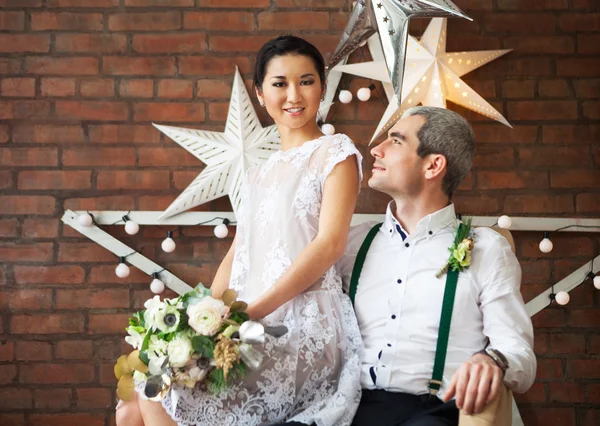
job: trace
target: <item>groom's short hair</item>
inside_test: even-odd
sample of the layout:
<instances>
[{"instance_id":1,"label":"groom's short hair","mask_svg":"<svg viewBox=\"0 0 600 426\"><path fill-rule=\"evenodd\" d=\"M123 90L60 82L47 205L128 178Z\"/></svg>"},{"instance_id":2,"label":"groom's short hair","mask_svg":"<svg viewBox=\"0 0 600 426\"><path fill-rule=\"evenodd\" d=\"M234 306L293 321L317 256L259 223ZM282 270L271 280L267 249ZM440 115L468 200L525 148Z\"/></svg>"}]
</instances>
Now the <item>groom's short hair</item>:
<instances>
[{"instance_id":1,"label":"groom's short hair","mask_svg":"<svg viewBox=\"0 0 600 426\"><path fill-rule=\"evenodd\" d=\"M402 117L418 115L424 118L425 122L417 133L419 144L416 153L422 158L430 154L440 154L445 156L447 161L446 172L442 182L442 190L450 197L469 173L472 166L475 148L475 135L469 123L460 115L447 109L435 107L420 106L407 109Z\"/></svg>"}]
</instances>

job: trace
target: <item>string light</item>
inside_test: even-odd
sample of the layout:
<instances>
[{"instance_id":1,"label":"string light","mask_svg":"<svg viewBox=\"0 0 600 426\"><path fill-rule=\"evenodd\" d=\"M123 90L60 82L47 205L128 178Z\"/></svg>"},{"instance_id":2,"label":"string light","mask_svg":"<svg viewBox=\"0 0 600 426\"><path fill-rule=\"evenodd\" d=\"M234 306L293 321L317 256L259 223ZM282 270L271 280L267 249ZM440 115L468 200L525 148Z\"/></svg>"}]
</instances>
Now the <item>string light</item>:
<instances>
[{"instance_id":1,"label":"string light","mask_svg":"<svg viewBox=\"0 0 600 426\"><path fill-rule=\"evenodd\" d=\"M562 306L563 306L569 303L570 299L569 293L565 291L560 291L555 295L555 299L557 303L558 304Z\"/></svg>"},{"instance_id":2,"label":"string light","mask_svg":"<svg viewBox=\"0 0 600 426\"><path fill-rule=\"evenodd\" d=\"M510 217L506 215L503 215L498 218L498 222L497 223L500 228L504 229L508 229L511 227L512 223L512 221Z\"/></svg>"},{"instance_id":3,"label":"string light","mask_svg":"<svg viewBox=\"0 0 600 426\"><path fill-rule=\"evenodd\" d=\"M218 238L222 239L227 237L228 233L228 230L227 225L231 222L227 219L223 219L223 223L216 226L214 230L214 235Z\"/></svg>"},{"instance_id":4,"label":"string light","mask_svg":"<svg viewBox=\"0 0 600 426\"><path fill-rule=\"evenodd\" d=\"M130 270L129 266L125 263L125 257L119 257L119 265L116 267L115 272L116 276L120 278L127 278L130 274Z\"/></svg>"},{"instance_id":5,"label":"string light","mask_svg":"<svg viewBox=\"0 0 600 426\"><path fill-rule=\"evenodd\" d=\"M351 102L353 98L352 92L351 92L348 90L341 90L338 96L339 101L342 103L347 104Z\"/></svg>"},{"instance_id":6,"label":"string light","mask_svg":"<svg viewBox=\"0 0 600 426\"><path fill-rule=\"evenodd\" d=\"M78 216L78 224L84 227L89 227L93 224L94 220L92 215L88 212L84 213L83 213Z\"/></svg>"},{"instance_id":7,"label":"string light","mask_svg":"<svg viewBox=\"0 0 600 426\"><path fill-rule=\"evenodd\" d=\"M324 134L329 135L334 135L335 133L335 128L332 124L328 123L324 123L321 127L321 130Z\"/></svg>"},{"instance_id":8,"label":"string light","mask_svg":"<svg viewBox=\"0 0 600 426\"><path fill-rule=\"evenodd\" d=\"M167 234L167 238L161 243L161 247L164 252L169 253L173 252L176 248L176 244L172 237L173 237L173 231L168 231Z\"/></svg>"},{"instance_id":9,"label":"string light","mask_svg":"<svg viewBox=\"0 0 600 426\"><path fill-rule=\"evenodd\" d=\"M128 215L126 215L122 218L125 223L125 232L130 235L134 235L138 233L139 231L139 225L128 217Z\"/></svg>"},{"instance_id":10,"label":"string light","mask_svg":"<svg viewBox=\"0 0 600 426\"><path fill-rule=\"evenodd\" d=\"M165 287L165 284L160 280L158 272L154 272L152 275L153 280L152 281L150 285L150 290L155 294L160 294L164 291Z\"/></svg>"},{"instance_id":11,"label":"string light","mask_svg":"<svg viewBox=\"0 0 600 426\"><path fill-rule=\"evenodd\" d=\"M375 85L371 83L368 87L364 87L359 89L357 92L357 98L361 101L365 102L369 100L371 96L371 92L375 89Z\"/></svg>"},{"instance_id":12,"label":"string light","mask_svg":"<svg viewBox=\"0 0 600 426\"><path fill-rule=\"evenodd\" d=\"M553 249L553 244L551 240L549 238L549 232L544 232L544 238L540 241L539 246L540 251L544 253L550 253Z\"/></svg>"}]
</instances>

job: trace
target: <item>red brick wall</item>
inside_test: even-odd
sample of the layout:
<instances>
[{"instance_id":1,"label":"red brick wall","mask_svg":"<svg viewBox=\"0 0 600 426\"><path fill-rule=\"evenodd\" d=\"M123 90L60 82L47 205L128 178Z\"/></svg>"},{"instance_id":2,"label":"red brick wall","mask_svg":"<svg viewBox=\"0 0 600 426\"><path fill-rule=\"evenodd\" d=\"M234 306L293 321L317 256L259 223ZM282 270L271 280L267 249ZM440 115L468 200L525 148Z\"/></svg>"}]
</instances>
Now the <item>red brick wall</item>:
<instances>
[{"instance_id":1,"label":"red brick wall","mask_svg":"<svg viewBox=\"0 0 600 426\"><path fill-rule=\"evenodd\" d=\"M111 425L114 396L113 362L121 352L121 332L128 314L147 299L149 278L133 268L129 280L115 278L116 258L59 221L64 209L163 210L196 175L202 164L150 126L151 121L223 130L235 64L248 81L256 49L270 37L294 28L330 55L348 18L349 0L0 0L0 263L0 425ZM448 51L511 48L515 51L466 76L465 80L512 121L512 130L467 111L478 136L476 167L455 198L461 213L596 217L600 211L600 7L597 0L455 0L475 21L449 21ZM534 318L539 366L538 379L531 391L518 399L527 425L591 426L600 423L600 294L588 283L574 291L568 307L546 309ZM215 240L210 228L183 228L175 254L166 255L158 248L165 232L147 227L135 238L126 237L120 225L110 231L191 283L209 282L230 241ZM524 273L523 292L528 300L600 252L600 240L591 233L554 236L555 251L543 256L537 249L540 233L514 233ZM367 150L366 144L384 108L375 95L370 102L338 107L330 121ZM364 190L359 201L359 212L382 212L386 198ZM230 209L226 199L204 206L214 210ZM366 85L364 81L344 79L342 83L356 88ZM413 32L419 35L427 22L415 22Z\"/></svg>"}]
</instances>

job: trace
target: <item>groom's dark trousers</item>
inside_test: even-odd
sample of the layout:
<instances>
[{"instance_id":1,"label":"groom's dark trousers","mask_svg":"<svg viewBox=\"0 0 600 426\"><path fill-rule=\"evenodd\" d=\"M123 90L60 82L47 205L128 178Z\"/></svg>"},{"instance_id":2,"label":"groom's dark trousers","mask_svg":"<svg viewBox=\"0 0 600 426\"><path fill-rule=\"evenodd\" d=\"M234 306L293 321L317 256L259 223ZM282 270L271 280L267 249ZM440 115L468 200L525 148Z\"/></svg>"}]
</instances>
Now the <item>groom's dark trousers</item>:
<instances>
[{"instance_id":1,"label":"groom's dark trousers","mask_svg":"<svg viewBox=\"0 0 600 426\"><path fill-rule=\"evenodd\" d=\"M459 413L454 400L446 403L428 394L420 395L414 395L402 393L387 392L383 390L369 390L363 389L361 401L352 426L457 426ZM281 423L275 426L307 426L302 423L297 422Z\"/></svg>"}]
</instances>

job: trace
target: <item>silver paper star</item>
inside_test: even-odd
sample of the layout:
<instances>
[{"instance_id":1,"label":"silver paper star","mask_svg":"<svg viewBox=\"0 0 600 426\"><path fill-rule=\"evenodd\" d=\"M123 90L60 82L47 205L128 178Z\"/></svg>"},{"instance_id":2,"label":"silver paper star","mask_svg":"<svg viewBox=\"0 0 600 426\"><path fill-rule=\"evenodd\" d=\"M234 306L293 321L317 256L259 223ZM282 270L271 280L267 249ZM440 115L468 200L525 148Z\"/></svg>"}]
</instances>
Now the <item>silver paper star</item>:
<instances>
[{"instance_id":1,"label":"silver paper star","mask_svg":"<svg viewBox=\"0 0 600 426\"><path fill-rule=\"evenodd\" d=\"M280 149L280 139L275 125L263 128L257 116L241 77L236 67L226 125L224 133L157 125L153 125L204 163L206 167L164 212L158 220L166 218L225 195L229 195L232 207L236 214L241 200L240 188L247 169L268 159L270 155Z\"/></svg>"},{"instance_id":2,"label":"silver paper star","mask_svg":"<svg viewBox=\"0 0 600 426\"><path fill-rule=\"evenodd\" d=\"M377 32L381 42L390 79L398 99L400 99L403 79L405 59L405 51L408 38L408 27L409 19L416 17L440 17L455 16L472 20L449 0L371 0L357 2L350 17L341 39L333 55L328 68L332 69L356 49L372 35Z\"/></svg>"}]
</instances>

